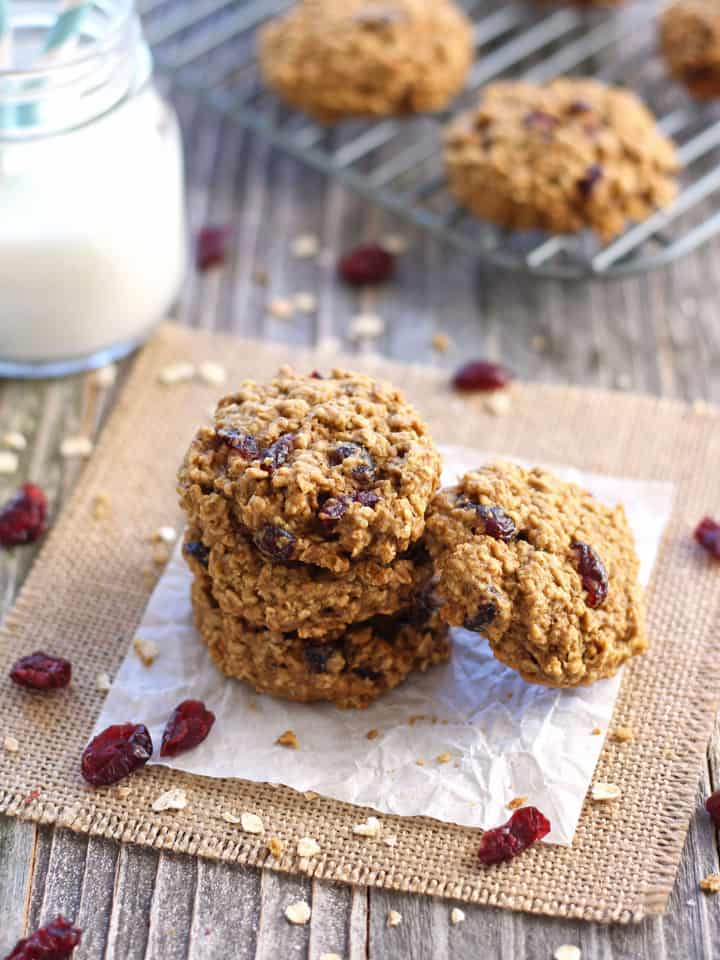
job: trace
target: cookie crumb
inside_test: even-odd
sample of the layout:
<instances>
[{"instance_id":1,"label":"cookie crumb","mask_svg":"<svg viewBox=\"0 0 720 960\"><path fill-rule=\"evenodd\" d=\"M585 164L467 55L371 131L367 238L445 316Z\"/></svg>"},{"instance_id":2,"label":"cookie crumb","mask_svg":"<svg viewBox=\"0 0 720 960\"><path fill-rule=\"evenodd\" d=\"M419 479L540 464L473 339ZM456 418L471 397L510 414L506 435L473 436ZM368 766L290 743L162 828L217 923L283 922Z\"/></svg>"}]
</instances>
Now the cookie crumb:
<instances>
[{"instance_id":1,"label":"cookie crumb","mask_svg":"<svg viewBox=\"0 0 720 960\"><path fill-rule=\"evenodd\" d=\"M443 332L438 332L433 337L431 342L433 349L441 353L447 353L451 343L449 336Z\"/></svg>"},{"instance_id":2,"label":"cookie crumb","mask_svg":"<svg viewBox=\"0 0 720 960\"><path fill-rule=\"evenodd\" d=\"M598 782L592 786L591 795L593 800L598 801L612 801L618 799L621 795L621 790L617 785L610 783Z\"/></svg>"},{"instance_id":3,"label":"cookie crumb","mask_svg":"<svg viewBox=\"0 0 720 960\"><path fill-rule=\"evenodd\" d=\"M445 764L451 761L452 757L451 753L447 752L442 752L444 753L439 754L436 758L437 763L441 764Z\"/></svg>"},{"instance_id":4,"label":"cookie crumb","mask_svg":"<svg viewBox=\"0 0 720 960\"><path fill-rule=\"evenodd\" d=\"M459 908L456 907L451 910L450 917L451 924L456 925L465 921L465 912Z\"/></svg>"},{"instance_id":5,"label":"cookie crumb","mask_svg":"<svg viewBox=\"0 0 720 960\"><path fill-rule=\"evenodd\" d=\"M196 369L194 364L187 362L180 362L172 364L168 364L161 369L158 375L158 381L164 385L172 385L192 380L195 375Z\"/></svg>"},{"instance_id":6,"label":"cookie crumb","mask_svg":"<svg viewBox=\"0 0 720 960\"><path fill-rule=\"evenodd\" d=\"M319 794L314 791L308 790L303 793L304 798L308 800L313 800L318 798Z\"/></svg>"},{"instance_id":7,"label":"cookie crumb","mask_svg":"<svg viewBox=\"0 0 720 960\"><path fill-rule=\"evenodd\" d=\"M402 914L395 910L388 911L387 920L389 927L394 927L399 925L402 921Z\"/></svg>"},{"instance_id":8,"label":"cookie crumb","mask_svg":"<svg viewBox=\"0 0 720 960\"><path fill-rule=\"evenodd\" d=\"M291 248L293 256L299 259L306 259L315 257L319 252L319 242L318 237L314 234L308 233L304 233L296 236L292 241Z\"/></svg>"},{"instance_id":9,"label":"cookie crumb","mask_svg":"<svg viewBox=\"0 0 720 960\"><path fill-rule=\"evenodd\" d=\"M16 473L19 468L19 459L16 453L5 450L0 452L0 474L5 475L10 475Z\"/></svg>"},{"instance_id":10,"label":"cookie crumb","mask_svg":"<svg viewBox=\"0 0 720 960\"><path fill-rule=\"evenodd\" d=\"M523 806L527 803L529 798L526 796L517 796L509 801L506 805L507 809L514 810L518 809Z\"/></svg>"},{"instance_id":11,"label":"cookie crumb","mask_svg":"<svg viewBox=\"0 0 720 960\"><path fill-rule=\"evenodd\" d=\"M547 347L547 338L542 335L536 335L531 338L530 343L531 347L535 352L540 353L544 352Z\"/></svg>"},{"instance_id":12,"label":"cookie crumb","mask_svg":"<svg viewBox=\"0 0 720 960\"><path fill-rule=\"evenodd\" d=\"M6 735L3 739L3 748L6 752L11 753L18 753L20 748L19 742L14 736Z\"/></svg>"},{"instance_id":13,"label":"cookie crumb","mask_svg":"<svg viewBox=\"0 0 720 960\"><path fill-rule=\"evenodd\" d=\"M483 400L483 406L486 412L498 417L508 415L512 409L512 398L509 390L500 390L488 394Z\"/></svg>"},{"instance_id":14,"label":"cookie crumb","mask_svg":"<svg viewBox=\"0 0 720 960\"><path fill-rule=\"evenodd\" d=\"M227 371L222 365L212 362L206 362L199 365L198 370L198 376L201 381L207 385L212 386L218 386L224 383L227 378Z\"/></svg>"},{"instance_id":15,"label":"cookie crumb","mask_svg":"<svg viewBox=\"0 0 720 960\"><path fill-rule=\"evenodd\" d=\"M713 894L720 893L720 874L710 874L699 881L699 888L705 892Z\"/></svg>"},{"instance_id":16,"label":"cookie crumb","mask_svg":"<svg viewBox=\"0 0 720 960\"><path fill-rule=\"evenodd\" d=\"M348 332L351 340L376 339L383 335L385 324L383 318L376 314L370 313L362 313L353 317L350 322Z\"/></svg>"},{"instance_id":17,"label":"cookie crumb","mask_svg":"<svg viewBox=\"0 0 720 960\"><path fill-rule=\"evenodd\" d=\"M117 366L113 364L109 364L96 370L93 375L93 382L98 388L105 389L111 388L115 383L117 379Z\"/></svg>"},{"instance_id":18,"label":"cookie crumb","mask_svg":"<svg viewBox=\"0 0 720 960\"><path fill-rule=\"evenodd\" d=\"M382 825L380 819L370 815L364 823L354 825L352 829L353 834L369 838L377 838L381 831Z\"/></svg>"},{"instance_id":19,"label":"cookie crumb","mask_svg":"<svg viewBox=\"0 0 720 960\"><path fill-rule=\"evenodd\" d=\"M133 648L138 658L145 668L150 668L160 654L160 649L158 645L152 641L144 640L137 636L133 640Z\"/></svg>"},{"instance_id":20,"label":"cookie crumb","mask_svg":"<svg viewBox=\"0 0 720 960\"><path fill-rule=\"evenodd\" d=\"M92 512L93 518L97 521L101 521L107 518L111 511L111 500L108 494L101 492L94 496L92 504Z\"/></svg>"},{"instance_id":21,"label":"cookie crumb","mask_svg":"<svg viewBox=\"0 0 720 960\"><path fill-rule=\"evenodd\" d=\"M293 298L294 308L301 313L306 314L314 314L317 310L317 299L312 293L306 292L297 292Z\"/></svg>"},{"instance_id":22,"label":"cookie crumb","mask_svg":"<svg viewBox=\"0 0 720 960\"><path fill-rule=\"evenodd\" d=\"M128 799L132 792L129 786L124 785L117 788L116 794L119 799L124 800Z\"/></svg>"},{"instance_id":23,"label":"cookie crumb","mask_svg":"<svg viewBox=\"0 0 720 960\"><path fill-rule=\"evenodd\" d=\"M616 742L621 743L632 741L634 739L634 735L632 729L626 726L622 726L616 728L611 734L611 739Z\"/></svg>"},{"instance_id":24,"label":"cookie crumb","mask_svg":"<svg viewBox=\"0 0 720 960\"><path fill-rule=\"evenodd\" d=\"M2 444L11 450L19 452L24 451L27 447L27 441L25 437L22 433L15 431L9 431L2 435Z\"/></svg>"},{"instance_id":25,"label":"cookie crumb","mask_svg":"<svg viewBox=\"0 0 720 960\"><path fill-rule=\"evenodd\" d=\"M185 809L188 803L186 791L179 788L172 788L159 796L152 802L152 808L154 812L177 811Z\"/></svg>"},{"instance_id":26,"label":"cookie crumb","mask_svg":"<svg viewBox=\"0 0 720 960\"><path fill-rule=\"evenodd\" d=\"M262 267L256 267L253 272L253 279L254 283L260 286L267 286L269 278L268 273L266 269Z\"/></svg>"},{"instance_id":27,"label":"cookie crumb","mask_svg":"<svg viewBox=\"0 0 720 960\"><path fill-rule=\"evenodd\" d=\"M257 815L253 813L243 812L240 819L241 825L244 832L252 834L262 834L264 831L264 825L262 819Z\"/></svg>"},{"instance_id":28,"label":"cookie crumb","mask_svg":"<svg viewBox=\"0 0 720 960\"><path fill-rule=\"evenodd\" d=\"M311 907L304 901L295 901L288 906L285 910L285 916L290 923L297 925L306 925L309 921L311 917Z\"/></svg>"},{"instance_id":29,"label":"cookie crumb","mask_svg":"<svg viewBox=\"0 0 720 960\"><path fill-rule=\"evenodd\" d=\"M297 855L304 858L315 856L321 852L321 847L315 839L310 837L303 837L298 840L297 847Z\"/></svg>"},{"instance_id":30,"label":"cookie crumb","mask_svg":"<svg viewBox=\"0 0 720 960\"><path fill-rule=\"evenodd\" d=\"M592 729L591 734L591 735L595 736L603 734L601 728L597 727L596 727Z\"/></svg>"},{"instance_id":31,"label":"cookie crumb","mask_svg":"<svg viewBox=\"0 0 720 960\"><path fill-rule=\"evenodd\" d=\"M366 737L368 740L372 740L377 739L379 735L379 731L376 729L372 729L367 732Z\"/></svg>"},{"instance_id":32,"label":"cookie crumb","mask_svg":"<svg viewBox=\"0 0 720 960\"><path fill-rule=\"evenodd\" d=\"M272 837L268 842L268 851L274 858L279 859L283 853L284 845L280 839L276 837Z\"/></svg>"},{"instance_id":33,"label":"cookie crumb","mask_svg":"<svg viewBox=\"0 0 720 960\"><path fill-rule=\"evenodd\" d=\"M556 948L553 955L554 960L581 960L581 950L576 945L564 944Z\"/></svg>"},{"instance_id":34,"label":"cookie crumb","mask_svg":"<svg viewBox=\"0 0 720 960\"><path fill-rule=\"evenodd\" d=\"M409 247L409 239L401 234L391 233L383 236L380 241L380 246L388 252L397 256L401 255L407 251Z\"/></svg>"},{"instance_id":35,"label":"cookie crumb","mask_svg":"<svg viewBox=\"0 0 720 960\"><path fill-rule=\"evenodd\" d=\"M293 731L289 729L282 733L276 740L276 744L293 749L298 749L300 745L297 737Z\"/></svg>"},{"instance_id":36,"label":"cookie crumb","mask_svg":"<svg viewBox=\"0 0 720 960\"><path fill-rule=\"evenodd\" d=\"M229 811L223 811L220 815L221 819L225 822L232 825L237 825L241 823L241 818Z\"/></svg>"},{"instance_id":37,"label":"cookie crumb","mask_svg":"<svg viewBox=\"0 0 720 960\"><path fill-rule=\"evenodd\" d=\"M97 674L96 681L96 688L101 692L108 692L112 686L112 680L109 674L105 672Z\"/></svg>"},{"instance_id":38,"label":"cookie crumb","mask_svg":"<svg viewBox=\"0 0 720 960\"><path fill-rule=\"evenodd\" d=\"M268 304L268 312L274 317L278 319L287 319L291 317L294 311L292 302L285 298L273 298Z\"/></svg>"},{"instance_id":39,"label":"cookie crumb","mask_svg":"<svg viewBox=\"0 0 720 960\"><path fill-rule=\"evenodd\" d=\"M424 758L417 758L415 762L417 766L424 767L426 763L426 762Z\"/></svg>"}]
</instances>

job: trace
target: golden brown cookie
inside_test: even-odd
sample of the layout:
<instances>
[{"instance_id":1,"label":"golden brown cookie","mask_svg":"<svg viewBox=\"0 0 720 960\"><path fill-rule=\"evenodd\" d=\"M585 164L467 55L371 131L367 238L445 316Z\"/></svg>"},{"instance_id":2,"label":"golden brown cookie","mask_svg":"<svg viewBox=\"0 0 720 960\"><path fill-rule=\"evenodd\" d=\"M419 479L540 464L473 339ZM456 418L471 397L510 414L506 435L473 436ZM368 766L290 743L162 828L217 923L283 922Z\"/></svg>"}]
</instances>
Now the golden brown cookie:
<instances>
[{"instance_id":1,"label":"golden brown cookie","mask_svg":"<svg viewBox=\"0 0 720 960\"><path fill-rule=\"evenodd\" d=\"M436 111L446 106L462 87L473 56L472 25L452 0L301 0L289 11L269 23L260 33L260 63L264 79L283 99L323 122L333 122L348 116L387 115Z\"/></svg>"},{"instance_id":2,"label":"golden brown cookie","mask_svg":"<svg viewBox=\"0 0 720 960\"><path fill-rule=\"evenodd\" d=\"M338 638L322 643L309 643L293 635L253 628L242 619L222 612L212 596L208 577L196 576L193 584L192 595L196 625L215 663L224 674L249 682L258 691L298 702L330 701L343 708L363 708L400 683L414 670L422 671L449 658L450 646L447 627L440 622L435 611L422 606L395 617L379 617L351 627Z\"/></svg>"},{"instance_id":3,"label":"golden brown cookie","mask_svg":"<svg viewBox=\"0 0 720 960\"><path fill-rule=\"evenodd\" d=\"M185 558L195 574L207 571L211 578L213 595L223 612L242 618L253 627L263 627L272 632L294 632L302 639L340 635L352 624L379 615L391 615L409 606L428 586L433 574L432 564L421 542L408 553L386 565L370 560L356 560L345 574L336 575L324 568L310 564L275 562L263 557L248 538L237 532L219 529L211 530L204 539L198 529L187 529L185 536Z\"/></svg>"},{"instance_id":4,"label":"golden brown cookie","mask_svg":"<svg viewBox=\"0 0 720 960\"><path fill-rule=\"evenodd\" d=\"M530 682L563 687L589 683L614 674L627 659L646 650L641 591L637 581L639 565L632 536L622 506L609 509L583 489L538 468L528 470L502 461L464 475L457 486L444 489L436 496L428 516L425 539L436 562L442 615L449 623L484 633L495 655Z\"/></svg>"},{"instance_id":5,"label":"golden brown cookie","mask_svg":"<svg viewBox=\"0 0 720 960\"><path fill-rule=\"evenodd\" d=\"M250 537L263 556L278 563L299 562L321 566L338 573L347 573L353 560L361 558L389 564L421 537L428 503L439 486L440 458L424 423L398 390L364 375L333 371L328 378L301 376L285 368L270 384L243 383L238 392L219 401L213 427L202 427L191 445L179 474L179 494L191 526L216 540L237 531Z\"/></svg>"},{"instance_id":6,"label":"golden brown cookie","mask_svg":"<svg viewBox=\"0 0 720 960\"><path fill-rule=\"evenodd\" d=\"M589 226L606 241L622 231L630 221L640 221L672 201L677 191L674 176L679 166L674 145L659 129L652 115L633 93L586 79L561 78L543 86L519 82L494 83L484 90L477 106L454 119L445 131L445 158L450 187L459 204L477 215L504 227L521 230L540 229L555 233L573 232Z\"/></svg>"},{"instance_id":7,"label":"golden brown cookie","mask_svg":"<svg viewBox=\"0 0 720 960\"><path fill-rule=\"evenodd\" d=\"M715 0L680 0L664 11L660 21L660 41L663 54L669 70L674 78L685 85L693 96L700 99L710 99L720 96L720 4Z\"/></svg>"}]
</instances>

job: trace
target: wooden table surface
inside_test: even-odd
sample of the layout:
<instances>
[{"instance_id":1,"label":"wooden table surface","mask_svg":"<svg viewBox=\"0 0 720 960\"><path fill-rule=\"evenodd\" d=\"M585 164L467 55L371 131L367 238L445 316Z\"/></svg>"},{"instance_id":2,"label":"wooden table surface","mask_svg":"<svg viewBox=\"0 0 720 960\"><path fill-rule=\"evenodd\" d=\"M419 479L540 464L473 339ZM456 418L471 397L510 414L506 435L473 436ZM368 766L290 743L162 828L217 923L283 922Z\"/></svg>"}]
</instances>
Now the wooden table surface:
<instances>
[{"instance_id":1,"label":"wooden table surface","mask_svg":"<svg viewBox=\"0 0 720 960\"><path fill-rule=\"evenodd\" d=\"M214 222L234 225L234 251L225 268L201 275L190 271L178 311L179 323L299 344L340 342L347 350L376 350L393 358L454 366L467 357L502 358L521 378L609 387L720 403L720 241L661 272L609 284L541 282L486 270L395 222L324 177L308 171L186 95L173 94L186 136L191 227ZM199 958L285 960L337 953L346 960L550 959L560 943L579 944L585 960L690 960L720 956L720 898L700 894L697 880L718 868L718 837L700 808L700 798L720 782L720 740L716 736L699 777L698 801L668 913L635 926L608 926L534 918L497 910L465 906L466 922L452 927L448 901L342 886L157 852L0 817L0 954L4 955L21 935L61 911L86 930L78 960L106 957L121 960ZM60 441L69 433L98 429L107 410L90 410L82 377L37 384L6 382L0 386L0 430L21 428L30 439L22 458L22 474L48 488L56 514L72 488L79 466L59 458ZM402 233L412 244L401 260L396 281L371 303L336 285L333 273L334 252L385 233ZM33 561L32 548L0 555L0 601L6 610ZM281 321L266 310L269 299L309 291L318 297L319 313ZM364 308L381 314L387 326L377 342L354 344L347 337L351 318ZM304 231L317 235L328 257L303 261L292 256L290 240ZM283 907L296 898L312 903L312 922L306 927L293 927L283 918ZM446 355L432 351L433 334L446 333L453 343ZM388 929L388 909L401 911L402 925ZM253 280L258 267L268 271L267 288ZM9 493L19 478L3 478L0 494ZM715 504L697 506L720 512L720 496Z\"/></svg>"}]
</instances>

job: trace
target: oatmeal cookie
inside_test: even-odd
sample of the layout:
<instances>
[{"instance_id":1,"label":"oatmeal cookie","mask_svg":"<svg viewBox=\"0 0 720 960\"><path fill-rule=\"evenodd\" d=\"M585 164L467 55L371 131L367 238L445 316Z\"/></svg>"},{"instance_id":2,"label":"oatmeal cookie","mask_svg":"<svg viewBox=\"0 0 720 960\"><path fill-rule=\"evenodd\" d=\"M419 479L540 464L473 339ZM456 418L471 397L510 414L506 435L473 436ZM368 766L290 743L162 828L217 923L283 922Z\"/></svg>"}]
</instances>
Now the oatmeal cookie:
<instances>
[{"instance_id":1,"label":"oatmeal cookie","mask_svg":"<svg viewBox=\"0 0 720 960\"><path fill-rule=\"evenodd\" d=\"M204 543L199 529L188 529L185 535L185 557L194 573L209 572L213 595L224 613L241 617L252 627L263 627L272 632L295 632L301 638L320 638L344 633L349 625L381 614L391 615L408 606L429 584L433 574L432 563L421 541L406 554L385 565L373 560L356 560L346 574L336 575L327 569L310 564L276 562L263 557L248 538L241 533L228 531L211 532Z\"/></svg>"},{"instance_id":2,"label":"oatmeal cookie","mask_svg":"<svg viewBox=\"0 0 720 960\"><path fill-rule=\"evenodd\" d=\"M452 0L302 0L288 12L275 19L261 31L259 55L263 78L283 99L323 122L330 123L351 116L403 114L441 110L460 91L472 61L473 43L471 23Z\"/></svg>"},{"instance_id":3,"label":"oatmeal cookie","mask_svg":"<svg viewBox=\"0 0 720 960\"><path fill-rule=\"evenodd\" d=\"M442 616L451 624L483 632L497 657L532 683L569 687L612 676L627 659L646 650L641 591L637 580L639 563L623 507L607 508L579 486L565 482L540 468L528 469L501 461L464 475L457 486L441 490L428 513L426 540L436 565Z\"/></svg>"},{"instance_id":4,"label":"oatmeal cookie","mask_svg":"<svg viewBox=\"0 0 720 960\"><path fill-rule=\"evenodd\" d=\"M210 545L237 530L251 537L259 552L279 564L290 561L318 565L338 573L347 573L352 562L360 557L388 564L422 536L426 508L439 485L440 458L424 423L398 390L364 375L335 370L327 379L298 375L285 368L266 386L247 380L236 393L221 400L216 410L214 427L201 427L179 472L179 494L191 526L200 529Z\"/></svg>"},{"instance_id":5,"label":"oatmeal cookie","mask_svg":"<svg viewBox=\"0 0 720 960\"><path fill-rule=\"evenodd\" d=\"M660 45L669 70L674 78L685 85L693 96L699 99L708 99L720 97L720 6L716 0L680 0L664 11L660 23Z\"/></svg>"},{"instance_id":6,"label":"oatmeal cookie","mask_svg":"<svg viewBox=\"0 0 720 960\"><path fill-rule=\"evenodd\" d=\"M343 708L362 708L399 684L414 670L424 670L447 659L450 652L448 631L431 608L421 606L396 617L379 617L351 627L339 637L322 643L303 641L294 634L275 632L252 627L241 618L222 612L213 597L208 576L195 576L192 593L195 621L215 663L224 674L249 682L260 692L299 702L330 701Z\"/></svg>"},{"instance_id":7,"label":"oatmeal cookie","mask_svg":"<svg viewBox=\"0 0 720 960\"><path fill-rule=\"evenodd\" d=\"M587 79L561 78L543 86L520 82L499 82L486 87L477 106L454 119L445 131L445 160L451 190L460 205L501 226L521 230L539 229L557 233L573 232L589 226L606 241L623 231L629 221L640 221L672 201L677 191L674 175L679 166L674 145L658 128L652 115L634 94Z\"/></svg>"}]
</instances>

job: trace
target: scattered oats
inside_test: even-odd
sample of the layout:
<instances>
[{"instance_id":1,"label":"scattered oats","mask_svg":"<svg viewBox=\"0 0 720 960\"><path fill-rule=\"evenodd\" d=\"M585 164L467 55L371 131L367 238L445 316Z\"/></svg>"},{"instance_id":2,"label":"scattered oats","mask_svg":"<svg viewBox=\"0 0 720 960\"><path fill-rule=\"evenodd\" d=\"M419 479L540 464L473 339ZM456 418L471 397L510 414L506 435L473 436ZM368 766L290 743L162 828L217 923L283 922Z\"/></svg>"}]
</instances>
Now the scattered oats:
<instances>
[{"instance_id":1,"label":"scattered oats","mask_svg":"<svg viewBox=\"0 0 720 960\"><path fill-rule=\"evenodd\" d=\"M299 838L297 845L297 855L304 858L315 856L321 852L321 847L315 839L309 837Z\"/></svg>"},{"instance_id":2,"label":"scattered oats","mask_svg":"<svg viewBox=\"0 0 720 960\"><path fill-rule=\"evenodd\" d=\"M509 390L501 390L489 394L483 401L484 410L494 416L504 416L510 413L512 409L512 398Z\"/></svg>"},{"instance_id":3,"label":"scattered oats","mask_svg":"<svg viewBox=\"0 0 720 960\"><path fill-rule=\"evenodd\" d=\"M456 925L465 921L465 912L459 908L456 907L451 910L450 917L451 924Z\"/></svg>"},{"instance_id":4,"label":"scattered oats","mask_svg":"<svg viewBox=\"0 0 720 960\"><path fill-rule=\"evenodd\" d=\"M117 367L113 363L96 370L93 375L94 384L99 388L104 389L109 389L115 384L117 377Z\"/></svg>"},{"instance_id":5,"label":"scattered oats","mask_svg":"<svg viewBox=\"0 0 720 960\"><path fill-rule=\"evenodd\" d=\"M14 431L6 432L2 437L2 445L14 451L24 451L27 447L27 442L26 437L22 433Z\"/></svg>"},{"instance_id":6,"label":"scattered oats","mask_svg":"<svg viewBox=\"0 0 720 960\"><path fill-rule=\"evenodd\" d=\"M402 915L398 911L394 910L389 910L387 917L388 926L393 927L398 926L402 921Z\"/></svg>"},{"instance_id":7,"label":"scattered oats","mask_svg":"<svg viewBox=\"0 0 720 960\"><path fill-rule=\"evenodd\" d=\"M177 532L174 527L168 526L161 526L156 530L152 536L152 540L155 542L163 542L167 544L173 544L177 539Z\"/></svg>"},{"instance_id":8,"label":"scattered oats","mask_svg":"<svg viewBox=\"0 0 720 960\"><path fill-rule=\"evenodd\" d=\"M380 245L388 252L395 255L401 255L407 251L409 247L409 240L404 236L400 234L385 234L380 241Z\"/></svg>"},{"instance_id":9,"label":"scattered oats","mask_svg":"<svg viewBox=\"0 0 720 960\"><path fill-rule=\"evenodd\" d=\"M93 442L86 436L80 435L76 435L65 438L62 442L60 448L60 453L63 458L86 458L92 453L93 447Z\"/></svg>"},{"instance_id":10,"label":"scattered oats","mask_svg":"<svg viewBox=\"0 0 720 960\"><path fill-rule=\"evenodd\" d=\"M448 351L451 342L449 336L441 332L437 332L432 339L432 346L437 352L444 353Z\"/></svg>"},{"instance_id":11,"label":"scattered oats","mask_svg":"<svg viewBox=\"0 0 720 960\"><path fill-rule=\"evenodd\" d=\"M416 761L416 765L420 766L421 767L425 766L426 762L424 758L418 758Z\"/></svg>"},{"instance_id":12,"label":"scattered oats","mask_svg":"<svg viewBox=\"0 0 720 960\"><path fill-rule=\"evenodd\" d=\"M99 691L104 692L108 692L112 686L112 681L110 675L105 672L97 674L96 681L96 686Z\"/></svg>"},{"instance_id":13,"label":"scattered oats","mask_svg":"<svg viewBox=\"0 0 720 960\"><path fill-rule=\"evenodd\" d=\"M0 451L0 474L10 475L16 473L19 467L19 460L17 454L11 451Z\"/></svg>"},{"instance_id":14,"label":"scattered oats","mask_svg":"<svg viewBox=\"0 0 720 960\"><path fill-rule=\"evenodd\" d=\"M287 319L291 317L294 311L293 305L290 300L283 298L273 298L268 304L268 312L274 317L280 319Z\"/></svg>"},{"instance_id":15,"label":"scattered oats","mask_svg":"<svg viewBox=\"0 0 720 960\"><path fill-rule=\"evenodd\" d=\"M137 656L145 667L151 667L160 653L160 648L155 642L148 640L144 640L137 635L133 640L133 648Z\"/></svg>"},{"instance_id":16,"label":"scattered oats","mask_svg":"<svg viewBox=\"0 0 720 960\"><path fill-rule=\"evenodd\" d=\"M185 790L178 788L173 788L158 796L152 804L152 808L155 812L174 811L184 810L188 802Z\"/></svg>"},{"instance_id":17,"label":"scattered oats","mask_svg":"<svg viewBox=\"0 0 720 960\"><path fill-rule=\"evenodd\" d=\"M237 825L241 823L241 818L229 811L223 811L220 815L222 820L227 823L233 825Z\"/></svg>"},{"instance_id":18,"label":"scattered oats","mask_svg":"<svg viewBox=\"0 0 720 960\"><path fill-rule=\"evenodd\" d=\"M594 727L591 732L591 735L595 736L603 734L602 733L602 729L598 727Z\"/></svg>"},{"instance_id":19,"label":"scattered oats","mask_svg":"<svg viewBox=\"0 0 720 960\"><path fill-rule=\"evenodd\" d=\"M218 386L224 383L227 378L227 374L226 370L222 365L212 362L206 362L199 365L198 370L198 375L201 381L210 386Z\"/></svg>"},{"instance_id":20,"label":"scattered oats","mask_svg":"<svg viewBox=\"0 0 720 960\"><path fill-rule=\"evenodd\" d=\"M366 822L354 825L352 829L353 834L374 839L378 837L381 831L382 825L380 820L373 816L367 818Z\"/></svg>"},{"instance_id":21,"label":"scattered oats","mask_svg":"<svg viewBox=\"0 0 720 960\"><path fill-rule=\"evenodd\" d=\"M242 812L240 821L243 831L252 834L262 834L264 831L264 825L262 819L257 815L252 813Z\"/></svg>"},{"instance_id":22,"label":"scattered oats","mask_svg":"<svg viewBox=\"0 0 720 960\"><path fill-rule=\"evenodd\" d=\"M382 838L382 842L387 846L394 849L397 845L397 838L395 835L391 835Z\"/></svg>"},{"instance_id":23,"label":"scattered oats","mask_svg":"<svg viewBox=\"0 0 720 960\"><path fill-rule=\"evenodd\" d=\"M111 501L109 495L105 493L99 493L94 496L92 506L92 513L94 520L101 521L105 519L109 516L111 508Z\"/></svg>"},{"instance_id":24,"label":"scattered oats","mask_svg":"<svg viewBox=\"0 0 720 960\"><path fill-rule=\"evenodd\" d=\"M675 753L672 748L666 747L663 751L663 757L668 760L675 760Z\"/></svg>"},{"instance_id":25,"label":"scattered oats","mask_svg":"<svg viewBox=\"0 0 720 960\"><path fill-rule=\"evenodd\" d=\"M269 277L268 276L267 270L262 267L256 267L253 272L253 279L255 283L262 286L267 286Z\"/></svg>"},{"instance_id":26,"label":"scattered oats","mask_svg":"<svg viewBox=\"0 0 720 960\"><path fill-rule=\"evenodd\" d=\"M376 729L372 729L367 732L366 737L368 740L372 740L377 739L379 735L379 731Z\"/></svg>"},{"instance_id":27,"label":"scattered oats","mask_svg":"<svg viewBox=\"0 0 720 960\"><path fill-rule=\"evenodd\" d=\"M720 893L720 874L711 874L699 881L699 886L703 891L714 894L716 893Z\"/></svg>"},{"instance_id":28,"label":"scattered oats","mask_svg":"<svg viewBox=\"0 0 720 960\"><path fill-rule=\"evenodd\" d=\"M304 901L295 901L288 906L285 910L285 916L288 921L296 925L306 925L309 921L311 917L311 907Z\"/></svg>"},{"instance_id":29,"label":"scattered oats","mask_svg":"<svg viewBox=\"0 0 720 960\"><path fill-rule=\"evenodd\" d=\"M268 850L273 857L277 859L282 855L284 848L282 841L279 838L273 837L268 841Z\"/></svg>"},{"instance_id":30,"label":"scattered oats","mask_svg":"<svg viewBox=\"0 0 720 960\"><path fill-rule=\"evenodd\" d=\"M291 246L292 253L294 257L301 259L316 257L319 252L319 243L317 235L307 233L300 234L293 239Z\"/></svg>"},{"instance_id":31,"label":"scattered oats","mask_svg":"<svg viewBox=\"0 0 720 960\"><path fill-rule=\"evenodd\" d=\"M565 944L558 947L553 954L554 960L581 960L581 952L580 948L574 945Z\"/></svg>"},{"instance_id":32,"label":"scattered oats","mask_svg":"<svg viewBox=\"0 0 720 960\"><path fill-rule=\"evenodd\" d=\"M293 303L296 310L305 314L312 314L316 312L317 308L317 299L312 293L306 292L297 292L293 298Z\"/></svg>"},{"instance_id":33,"label":"scattered oats","mask_svg":"<svg viewBox=\"0 0 720 960\"><path fill-rule=\"evenodd\" d=\"M451 761L452 757L451 753L447 752L443 752L436 757L436 761L440 764L445 764Z\"/></svg>"},{"instance_id":34,"label":"scattered oats","mask_svg":"<svg viewBox=\"0 0 720 960\"><path fill-rule=\"evenodd\" d=\"M128 799L132 792L129 786L124 785L117 788L116 793L118 798L122 800Z\"/></svg>"},{"instance_id":35,"label":"scattered oats","mask_svg":"<svg viewBox=\"0 0 720 960\"><path fill-rule=\"evenodd\" d=\"M11 753L16 753L19 751L20 747L18 740L14 736L6 735L3 740L3 747L6 752Z\"/></svg>"},{"instance_id":36,"label":"scattered oats","mask_svg":"<svg viewBox=\"0 0 720 960\"><path fill-rule=\"evenodd\" d=\"M296 734L291 730L287 730L279 736L275 742L279 745L294 749L298 749L300 744Z\"/></svg>"},{"instance_id":37,"label":"scattered oats","mask_svg":"<svg viewBox=\"0 0 720 960\"><path fill-rule=\"evenodd\" d=\"M188 362L178 362L180 363L170 364L162 368L159 373L158 378L159 382L165 385L172 385L183 382L187 382L193 379L195 375L195 365Z\"/></svg>"},{"instance_id":38,"label":"scattered oats","mask_svg":"<svg viewBox=\"0 0 720 960\"><path fill-rule=\"evenodd\" d=\"M609 783L598 782L592 786L591 796L593 800L600 801L610 801L618 799L621 795L621 790L617 785Z\"/></svg>"},{"instance_id":39,"label":"scattered oats","mask_svg":"<svg viewBox=\"0 0 720 960\"><path fill-rule=\"evenodd\" d=\"M611 734L611 739L616 742L621 743L632 741L634 739L634 735L632 729L626 726L619 726Z\"/></svg>"},{"instance_id":40,"label":"scattered oats","mask_svg":"<svg viewBox=\"0 0 720 960\"><path fill-rule=\"evenodd\" d=\"M379 315L371 313L362 313L353 317L350 321L348 333L352 340L373 339L380 337L384 331L385 327L384 320Z\"/></svg>"},{"instance_id":41,"label":"scattered oats","mask_svg":"<svg viewBox=\"0 0 720 960\"><path fill-rule=\"evenodd\" d=\"M319 960L342 960L342 958L339 954L335 953L322 953L319 958Z\"/></svg>"},{"instance_id":42,"label":"scattered oats","mask_svg":"<svg viewBox=\"0 0 720 960\"><path fill-rule=\"evenodd\" d=\"M170 551L168 545L163 542L155 543L152 556L153 562L157 567L162 567L166 565L170 558Z\"/></svg>"},{"instance_id":43,"label":"scattered oats","mask_svg":"<svg viewBox=\"0 0 720 960\"><path fill-rule=\"evenodd\" d=\"M514 810L518 809L524 806L528 801L528 796L517 796L509 801L506 805L507 809Z\"/></svg>"}]
</instances>

